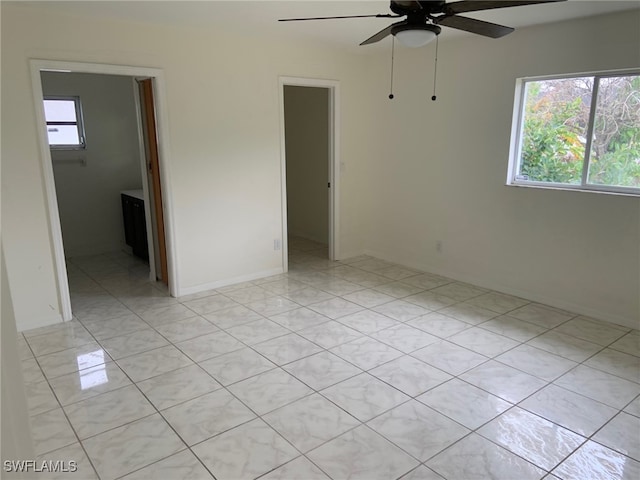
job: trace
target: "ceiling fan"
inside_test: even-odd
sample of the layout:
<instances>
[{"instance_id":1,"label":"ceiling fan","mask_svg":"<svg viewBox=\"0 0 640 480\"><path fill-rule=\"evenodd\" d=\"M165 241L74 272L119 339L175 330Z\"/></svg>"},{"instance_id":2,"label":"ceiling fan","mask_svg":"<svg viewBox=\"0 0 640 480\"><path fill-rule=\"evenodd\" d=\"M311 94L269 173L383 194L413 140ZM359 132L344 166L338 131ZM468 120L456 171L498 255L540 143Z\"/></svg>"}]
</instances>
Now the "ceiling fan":
<instances>
[{"instance_id":1,"label":"ceiling fan","mask_svg":"<svg viewBox=\"0 0 640 480\"><path fill-rule=\"evenodd\" d=\"M443 0L421 1L409 1L391 0L390 7L393 14L360 15L344 16L282 19L278 21L296 21L375 17L376 18L395 18L406 17L405 19L388 26L364 41L359 45L366 45L378 42L391 34L407 47L419 47L425 45L437 37L441 31L440 25L492 38L499 38L512 32L513 28L464 16L458 14L493 9L563 1L567 0L466 0L449 3Z\"/></svg>"}]
</instances>

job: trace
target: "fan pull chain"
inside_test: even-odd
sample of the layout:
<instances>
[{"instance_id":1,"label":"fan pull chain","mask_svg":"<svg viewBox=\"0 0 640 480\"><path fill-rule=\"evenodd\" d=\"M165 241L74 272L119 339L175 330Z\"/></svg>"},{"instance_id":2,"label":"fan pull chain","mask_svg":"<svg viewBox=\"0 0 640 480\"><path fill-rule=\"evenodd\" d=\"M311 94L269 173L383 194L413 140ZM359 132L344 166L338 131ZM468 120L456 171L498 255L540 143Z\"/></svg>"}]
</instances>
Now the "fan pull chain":
<instances>
[{"instance_id":1,"label":"fan pull chain","mask_svg":"<svg viewBox=\"0 0 640 480\"><path fill-rule=\"evenodd\" d=\"M393 83L394 63L394 58L395 42L395 38L396 37L392 36L392 45L391 66L391 73L390 90L389 99L393 99L394 98L393 91Z\"/></svg>"},{"instance_id":2,"label":"fan pull chain","mask_svg":"<svg viewBox=\"0 0 640 480\"><path fill-rule=\"evenodd\" d=\"M435 52L434 69L433 90L433 94L431 98L432 101L436 101L436 91L437 71L438 55L439 37L436 37L436 48Z\"/></svg>"}]
</instances>

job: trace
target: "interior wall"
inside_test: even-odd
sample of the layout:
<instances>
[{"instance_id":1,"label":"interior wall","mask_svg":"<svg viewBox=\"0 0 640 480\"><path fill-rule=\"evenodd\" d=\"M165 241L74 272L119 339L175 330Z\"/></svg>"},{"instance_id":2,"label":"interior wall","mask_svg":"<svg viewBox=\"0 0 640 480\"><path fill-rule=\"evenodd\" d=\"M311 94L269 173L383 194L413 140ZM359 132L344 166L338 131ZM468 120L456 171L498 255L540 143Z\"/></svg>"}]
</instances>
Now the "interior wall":
<instances>
[{"instance_id":1,"label":"interior wall","mask_svg":"<svg viewBox=\"0 0 640 480\"><path fill-rule=\"evenodd\" d=\"M282 272L282 251L274 251L274 240L282 237L280 101L279 75L339 80L341 91L341 155L346 167L341 177L340 220L341 257L361 253L363 246L363 174L374 146L368 143L372 113L368 100L371 92L365 81L364 58L343 53L323 45L287 42L217 29L174 27L43 11L28 2L1 2L2 130L2 202L3 236L19 329L60 321L60 310L41 163L28 59L32 58L153 67L163 69L167 118L167 158L163 159L171 174L167 179L170 189L165 198L174 218L174 243L178 292L179 296L250 278Z\"/></svg>"},{"instance_id":2,"label":"interior wall","mask_svg":"<svg viewBox=\"0 0 640 480\"><path fill-rule=\"evenodd\" d=\"M286 157L287 219L288 233L324 244L328 244L329 230L329 201L327 184L329 180L329 90L324 88L284 85L284 102Z\"/></svg>"},{"instance_id":3,"label":"interior wall","mask_svg":"<svg viewBox=\"0 0 640 480\"><path fill-rule=\"evenodd\" d=\"M434 43L421 49L396 48L395 100L387 101L388 57L372 58L371 78L376 84L380 122L371 137L384 138L367 174L369 229L366 251L377 256L627 326L640 328L640 198L636 197L506 186L515 84L518 77L640 67L640 12L635 11L519 29L498 41L476 36L440 42L436 102L432 102ZM435 248L438 241L442 242L442 252Z\"/></svg>"},{"instance_id":4,"label":"interior wall","mask_svg":"<svg viewBox=\"0 0 640 480\"><path fill-rule=\"evenodd\" d=\"M86 150L51 150L60 218L66 256L90 255L121 250L125 245L120 191L124 190L141 189L142 185L138 124L135 103L133 78L123 76L77 73L41 72L43 95L62 95L79 96L82 107L86 139ZM85 159L86 165L64 161Z\"/></svg>"},{"instance_id":5,"label":"interior wall","mask_svg":"<svg viewBox=\"0 0 640 480\"><path fill-rule=\"evenodd\" d=\"M34 459L34 448L27 408L23 377L18 346L15 315L12 302L3 249L0 253L1 316L0 337L1 346L0 350L1 376L1 433L0 442L1 446L0 457L4 465L5 461L16 461ZM31 474L19 473L9 474L3 470L3 476L14 478L32 478Z\"/></svg>"}]
</instances>

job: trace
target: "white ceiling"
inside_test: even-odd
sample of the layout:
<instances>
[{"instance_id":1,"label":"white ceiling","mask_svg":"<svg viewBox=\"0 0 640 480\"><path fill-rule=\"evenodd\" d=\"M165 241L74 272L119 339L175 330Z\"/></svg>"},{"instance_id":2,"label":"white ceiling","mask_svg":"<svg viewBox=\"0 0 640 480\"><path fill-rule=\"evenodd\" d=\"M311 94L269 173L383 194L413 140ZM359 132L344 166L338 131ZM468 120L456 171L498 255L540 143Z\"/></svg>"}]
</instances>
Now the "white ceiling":
<instances>
[{"instance_id":1,"label":"white ceiling","mask_svg":"<svg viewBox=\"0 0 640 480\"><path fill-rule=\"evenodd\" d=\"M269 0L247 1L242 0L226 1L168 1L160 0L126 1L60 1L51 0L38 2L24 1L18 3L27 6L54 10L83 15L97 15L135 21L208 28L235 29L253 34L299 40L318 41L362 53L377 51L388 47L388 42L358 48L359 43L396 20L372 18L295 22L278 22L278 18L289 18L390 13L388 1L363 1L307 0L273 1ZM615 1L611 0L570 0L565 2L501 9L466 15L476 18L517 28L527 26L632 9L640 7L640 0ZM442 39L471 34L443 27Z\"/></svg>"}]
</instances>

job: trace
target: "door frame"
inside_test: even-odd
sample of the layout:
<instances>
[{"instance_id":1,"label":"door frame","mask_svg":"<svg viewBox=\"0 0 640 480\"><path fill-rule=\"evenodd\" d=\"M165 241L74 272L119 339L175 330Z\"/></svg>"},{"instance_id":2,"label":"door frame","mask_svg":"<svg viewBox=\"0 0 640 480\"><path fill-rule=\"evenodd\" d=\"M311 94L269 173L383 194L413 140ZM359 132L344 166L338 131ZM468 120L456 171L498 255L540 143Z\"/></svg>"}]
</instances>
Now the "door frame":
<instances>
[{"instance_id":1,"label":"door frame","mask_svg":"<svg viewBox=\"0 0 640 480\"><path fill-rule=\"evenodd\" d=\"M167 249L167 257L169 284L169 293L176 297L179 290L179 281L177 273L176 248L173 208L171 191L167 112L164 74L162 69L143 67L37 59L30 59L30 65L33 95L45 188L45 197L48 213L50 238L52 243L58 294L63 321L72 320L72 313L67 272L57 197L51 155L48 141L44 111L42 81L40 73L44 71L53 71L69 73L87 73L152 78L155 96L156 126L157 130L161 183L164 194L163 203ZM149 204L149 191L143 174L143 188L145 196L145 205ZM141 162L146 165L144 157Z\"/></svg>"},{"instance_id":2,"label":"door frame","mask_svg":"<svg viewBox=\"0 0 640 480\"><path fill-rule=\"evenodd\" d=\"M324 88L328 90L329 102L328 154L330 188L328 190L329 214L329 260L336 260L340 258L339 212L340 170L340 85L339 81L333 80L299 77L279 76L280 115L281 176L282 208L282 254L283 272L288 271L288 241L287 237L288 229L287 205L286 170L285 117L284 100L284 86L298 86Z\"/></svg>"}]
</instances>

